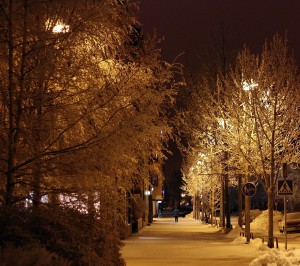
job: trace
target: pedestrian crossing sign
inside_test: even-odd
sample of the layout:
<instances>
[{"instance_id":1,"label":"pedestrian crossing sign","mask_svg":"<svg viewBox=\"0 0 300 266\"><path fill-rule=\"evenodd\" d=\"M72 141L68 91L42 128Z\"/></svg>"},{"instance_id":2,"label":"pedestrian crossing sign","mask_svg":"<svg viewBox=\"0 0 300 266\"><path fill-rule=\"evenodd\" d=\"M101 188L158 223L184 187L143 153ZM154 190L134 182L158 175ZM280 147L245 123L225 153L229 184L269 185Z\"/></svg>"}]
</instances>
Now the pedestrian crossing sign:
<instances>
[{"instance_id":1,"label":"pedestrian crossing sign","mask_svg":"<svg viewBox=\"0 0 300 266\"><path fill-rule=\"evenodd\" d=\"M293 193L293 184L292 180L288 180L284 179L286 180L278 180L277 187L277 194L280 195L292 195Z\"/></svg>"}]
</instances>

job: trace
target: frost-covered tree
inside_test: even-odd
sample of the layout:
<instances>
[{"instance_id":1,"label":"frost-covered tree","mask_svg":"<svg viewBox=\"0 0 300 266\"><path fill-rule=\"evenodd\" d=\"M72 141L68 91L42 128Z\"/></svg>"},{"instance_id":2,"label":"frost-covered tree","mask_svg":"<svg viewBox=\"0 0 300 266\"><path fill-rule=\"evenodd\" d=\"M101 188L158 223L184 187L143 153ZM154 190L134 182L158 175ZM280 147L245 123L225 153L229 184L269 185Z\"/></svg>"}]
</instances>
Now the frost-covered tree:
<instances>
[{"instance_id":1,"label":"frost-covered tree","mask_svg":"<svg viewBox=\"0 0 300 266\"><path fill-rule=\"evenodd\" d=\"M107 176L106 168L116 169L126 165L128 176L132 176L130 169L137 174L141 160L145 162L153 152L160 152L161 142L167 136L168 132L163 116L162 104L172 104L172 90L164 84L172 78L171 65L161 64L158 51L151 42L143 47L137 47L132 42L135 20L129 14L124 6L118 2L104 1L87 1L80 3L76 1L24 1L3 1L1 19L3 23L1 58L1 97L2 128L6 130L2 132L1 171L7 178L4 192L6 204L11 204L29 195L16 194L16 184L20 185L29 192L33 191L34 204L39 204L42 194L52 186L54 191L60 175L68 175L80 165L77 153L84 157L88 152L79 151L83 149L96 149L99 159L91 165L106 164L100 168L103 176ZM111 177L116 177L116 170L109 173ZM163 137L161 131L166 132Z\"/></svg>"},{"instance_id":2,"label":"frost-covered tree","mask_svg":"<svg viewBox=\"0 0 300 266\"><path fill-rule=\"evenodd\" d=\"M24 180L20 177L32 177L34 189L34 200L38 203L40 181L45 171L45 167L51 170L51 160L59 154L72 151L84 147L96 136L92 134L76 134L80 128L80 123L85 116L93 110L88 103L97 89L89 84L83 84L93 75L98 75L93 68L102 61L117 55L117 50L122 48L130 31L131 19L126 20L119 5L111 5L106 1L77 4L74 0L63 3L59 1L5 1L1 3L1 22L3 29L1 33L1 91L2 103L1 107L3 135L1 160L2 164L1 172L7 176L5 195L5 202L9 205L15 202L19 198L14 191L17 183L30 187L28 180ZM113 24L116 31L112 33Z\"/></svg>"},{"instance_id":3,"label":"frost-covered tree","mask_svg":"<svg viewBox=\"0 0 300 266\"><path fill-rule=\"evenodd\" d=\"M288 49L287 40L276 34L271 41L266 42L260 55L252 55L246 47L239 55L235 68L230 75L221 84L221 88L224 92L224 104L226 108L223 114L229 125L225 131L223 137L238 168L247 172L262 184L268 195L269 225L268 236L268 247L274 247L273 226L273 214L275 190L276 183L282 163L299 160L299 90L299 79L295 62Z\"/></svg>"},{"instance_id":4,"label":"frost-covered tree","mask_svg":"<svg viewBox=\"0 0 300 266\"><path fill-rule=\"evenodd\" d=\"M155 38L144 39L136 26L138 23L128 10L135 6L129 2L104 0L96 1L65 1L7 0L0 3L0 18L1 24L0 41L0 125L0 149L1 205L23 204L25 199L32 200L37 211L42 203L53 206L64 205L94 216L101 216L101 223L105 232L118 232L117 222L124 217L131 191L135 189L144 189L145 184L149 185L149 176L153 170L153 158L161 158L163 149L172 132L167 120L166 111L173 104L176 84L172 82L173 78L173 65L161 61Z\"/></svg>"},{"instance_id":5,"label":"frost-covered tree","mask_svg":"<svg viewBox=\"0 0 300 266\"><path fill-rule=\"evenodd\" d=\"M217 163L219 167L218 173L222 187L220 191L221 204L220 208L221 226L225 226L225 207L224 200L225 198L228 210L230 204L228 185L230 181L229 176L229 168L226 166L228 154L225 156L227 149L219 135L218 129L220 125L220 118L222 118L219 107L222 100L222 96L217 85L218 80L228 75L230 68L234 63L238 49L238 43L235 37L221 24L217 31L211 34L211 39L207 45L207 49L198 52L199 66L194 72L190 70L187 74L187 87L185 103L185 110L180 114L181 120L183 126L180 128L188 142L188 148L183 147L188 157L197 152L204 153L207 149L217 153L218 158ZM230 215L229 210L226 211L226 226L230 227Z\"/></svg>"},{"instance_id":6,"label":"frost-covered tree","mask_svg":"<svg viewBox=\"0 0 300 266\"><path fill-rule=\"evenodd\" d=\"M199 127L189 131L194 142L190 142L192 148L197 149L196 143L206 144L211 143L209 136L214 136L216 150L222 150L229 154L226 158L227 166L225 170L229 175L244 176L262 184L268 195L269 220L268 247L274 247L273 230L273 210L275 186L282 163L287 162L297 162L299 158L299 80L296 66L287 45L287 41L276 34L270 42L266 42L260 55L254 55L246 48L238 55L235 65L227 75L220 75L214 88L203 82L198 94L196 106L201 108L191 108L191 112L186 112L183 117L186 122L191 121ZM203 150L203 146L198 146L199 150Z\"/></svg>"},{"instance_id":7,"label":"frost-covered tree","mask_svg":"<svg viewBox=\"0 0 300 266\"><path fill-rule=\"evenodd\" d=\"M203 148L201 151L205 153L198 153L193 156L194 160L190 162L189 169L184 170L185 174L184 177L185 185L185 189L193 198L193 203L194 219L200 219L211 218L211 222L213 225L216 221L216 212L220 210L221 184L222 173L220 167L219 159L218 156L214 156L209 150L206 154ZM189 155L189 160L193 159ZM184 167L189 167L186 163ZM203 212L200 217L199 212Z\"/></svg>"}]
</instances>

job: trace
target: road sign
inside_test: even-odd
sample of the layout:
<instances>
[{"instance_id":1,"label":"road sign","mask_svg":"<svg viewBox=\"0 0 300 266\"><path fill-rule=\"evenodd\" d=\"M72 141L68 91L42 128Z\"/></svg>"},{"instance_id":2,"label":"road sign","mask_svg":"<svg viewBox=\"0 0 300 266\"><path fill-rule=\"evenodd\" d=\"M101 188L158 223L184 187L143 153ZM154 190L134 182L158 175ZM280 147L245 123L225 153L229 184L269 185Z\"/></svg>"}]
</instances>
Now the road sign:
<instances>
[{"instance_id":1,"label":"road sign","mask_svg":"<svg viewBox=\"0 0 300 266\"><path fill-rule=\"evenodd\" d=\"M256 192L256 186L252 183L250 182L248 182L244 184L242 190L244 195L247 196L252 197Z\"/></svg>"},{"instance_id":2,"label":"road sign","mask_svg":"<svg viewBox=\"0 0 300 266\"><path fill-rule=\"evenodd\" d=\"M292 180L288 180L284 179L285 180L278 180L277 187L277 191L278 195L292 195L293 193L293 184Z\"/></svg>"}]
</instances>

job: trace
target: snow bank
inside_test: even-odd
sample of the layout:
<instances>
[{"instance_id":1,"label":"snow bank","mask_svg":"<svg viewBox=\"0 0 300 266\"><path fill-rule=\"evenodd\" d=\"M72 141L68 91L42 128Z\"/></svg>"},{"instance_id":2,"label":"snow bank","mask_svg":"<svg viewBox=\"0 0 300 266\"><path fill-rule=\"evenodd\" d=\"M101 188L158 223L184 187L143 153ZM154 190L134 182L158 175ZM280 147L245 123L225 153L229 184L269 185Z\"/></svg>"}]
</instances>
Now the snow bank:
<instances>
[{"instance_id":1,"label":"snow bank","mask_svg":"<svg viewBox=\"0 0 300 266\"><path fill-rule=\"evenodd\" d=\"M269 225L268 218L268 210L264 210L259 216L257 216L251 224L251 228L261 229L266 230L268 230L268 223ZM278 224L279 220L282 220L282 213L277 211L273 211L273 216L274 232L275 230L279 230L278 228Z\"/></svg>"},{"instance_id":2,"label":"snow bank","mask_svg":"<svg viewBox=\"0 0 300 266\"><path fill-rule=\"evenodd\" d=\"M254 239L250 239L250 243L248 243L247 246L250 246L255 249L262 251L268 250L269 248L263 244L261 239L260 238L256 238ZM230 243L233 245L235 245L246 244L246 238L243 236L238 236Z\"/></svg>"},{"instance_id":3,"label":"snow bank","mask_svg":"<svg viewBox=\"0 0 300 266\"><path fill-rule=\"evenodd\" d=\"M238 225L237 225L225 236L228 238L235 238L241 235L240 234L240 233L245 231Z\"/></svg>"},{"instance_id":4,"label":"snow bank","mask_svg":"<svg viewBox=\"0 0 300 266\"><path fill-rule=\"evenodd\" d=\"M287 266L300 265L300 256L295 256L295 255L294 251L282 251L274 249L273 249L271 250L270 250L266 253L258 257L252 261L249 265L250 266Z\"/></svg>"},{"instance_id":5,"label":"snow bank","mask_svg":"<svg viewBox=\"0 0 300 266\"><path fill-rule=\"evenodd\" d=\"M260 215L263 211L258 209L253 209L251 210L250 211L250 220L252 221Z\"/></svg>"},{"instance_id":6,"label":"snow bank","mask_svg":"<svg viewBox=\"0 0 300 266\"><path fill-rule=\"evenodd\" d=\"M245 237L244 237L238 236L240 237L236 237L231 243L232 245L236 245L245 244Z\"/></svg>"}]
</instances>

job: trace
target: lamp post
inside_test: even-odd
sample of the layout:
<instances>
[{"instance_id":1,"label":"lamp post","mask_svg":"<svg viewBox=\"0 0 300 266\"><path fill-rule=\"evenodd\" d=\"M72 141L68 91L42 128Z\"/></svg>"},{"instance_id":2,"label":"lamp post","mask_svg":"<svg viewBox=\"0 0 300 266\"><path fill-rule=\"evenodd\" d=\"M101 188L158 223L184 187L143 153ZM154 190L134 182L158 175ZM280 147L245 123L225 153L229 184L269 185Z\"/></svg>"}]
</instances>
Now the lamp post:
<instances>
[{"instance_id":1,"label":"lamp post","mask_svg":"<svg viewBox=\"0 0 300 266\"><path fill-rule=\"evenodd\" d=\"M223 160L224 168L223 174L221 185L221 192L220 213L220 226L225 227L228 229L232 228L231 222L230 211L230 203L229 182L229 178L228 174L229 170L228 159L229 159L229 155L227 150L223 151L224 156ZM226 119L221 119L219 122L222 128L226 129L228 125L228 121L224 120ZM227 146L226 142L224 146Z\"/></svg>"},{"instance_id":2,"label":"lamp post","mask_svg":"<svg viewBox=\"0 0 300 266\"><path fill-rule=\"evenodd\" d=\"M228 153L229 152L225 151L225 170L224 183L225 205L226 223L226 228L228 229L232 228L230 214L230 200L229 185L228 168L229 167L227 162L228 158Z\"/></svg>"},{"instance_id":3,"label":"lamp post","mask_svg":"<svg viewBox=\"0 0 300 266\"><path fill-rule=\"evenodd\" d=\"M245 229L246 243L250 243L250 218L251 200L251 196L249 196L245 195ZM249 91L249 99L251 105L251 97L250 99L251 90L257 87L259 85L256 83L254 83L251 79L251 83L243 82L243 90L245 91ZM249 165L247 166L246 175L246 183L249 183L250 181ZM245 123L247 122L245 121L244 121Z\"/></svg>"},{"instance_id":4,"label":"lamp post","mask_svg":"<svg viewBox=\"0 0 300 266\"><path fill-rule=\"evenodd\" d=\"M251 197L249 196L245 196L245 229L246 243L250 243L250 232L251 234L250 225L250 215L251 201ZM247 174L246 178L246 182L249 182L250 180L249 181L250 177L248 172Z\"/></svg>"}]
</instances>

